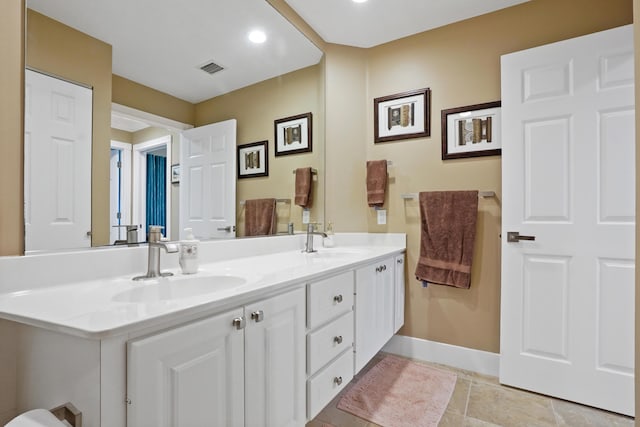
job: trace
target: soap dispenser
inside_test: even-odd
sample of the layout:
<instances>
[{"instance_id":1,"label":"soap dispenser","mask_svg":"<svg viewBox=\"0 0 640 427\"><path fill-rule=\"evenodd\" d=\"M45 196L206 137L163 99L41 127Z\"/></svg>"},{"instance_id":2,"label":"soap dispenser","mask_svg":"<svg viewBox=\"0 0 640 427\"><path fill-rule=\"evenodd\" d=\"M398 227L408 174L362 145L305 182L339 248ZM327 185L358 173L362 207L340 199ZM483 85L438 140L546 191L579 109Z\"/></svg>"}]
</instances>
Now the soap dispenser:
<instances>
[{"instance_id":1,"label":"soap dispenser","mask_svg":"<svg viewBox=\"0 0 640 427\"><path fill-rule=\"evenodd\" d=\"M186 239L180 242L180 253L179 262L183 274L192 274L197 272L198 268L198 247L199 241L195 239L191 228L184 228Z\"/></svg>"},{"instance_id":2,"label":"soap dispenser","mask_svg":"<svg viewBox=\"0 0 640 427\"><path fill-rule=\"evenodd\" d=\"M328 247L328 248L332 247L336 244L335 243L333 239L334 237L333 226L331 222L329 222L325 231L326 236L323 240L323 247Z\"/></svg>"}]
</instances>

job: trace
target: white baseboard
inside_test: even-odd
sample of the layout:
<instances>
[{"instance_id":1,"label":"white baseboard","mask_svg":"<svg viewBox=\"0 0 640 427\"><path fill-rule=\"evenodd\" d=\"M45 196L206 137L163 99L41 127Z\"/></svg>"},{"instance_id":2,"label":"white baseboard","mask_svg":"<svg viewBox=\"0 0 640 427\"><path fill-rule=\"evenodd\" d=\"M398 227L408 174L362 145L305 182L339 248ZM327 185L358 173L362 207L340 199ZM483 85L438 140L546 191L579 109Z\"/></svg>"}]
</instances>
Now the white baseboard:
<instances>
[{"instance_id":1,"label":"white baseboard","mask_svg":"<svg viewBox=\"0 0 640 427\"><path fill-rule=\"evenodd\" d=\"M467 370L486 375L499 376L499 366L500 356L499 354L447 344L411 337L399 335L394 335L381 351L383 351L414 359L447 365L453 367Z\"/></svg>"}]
</instances>

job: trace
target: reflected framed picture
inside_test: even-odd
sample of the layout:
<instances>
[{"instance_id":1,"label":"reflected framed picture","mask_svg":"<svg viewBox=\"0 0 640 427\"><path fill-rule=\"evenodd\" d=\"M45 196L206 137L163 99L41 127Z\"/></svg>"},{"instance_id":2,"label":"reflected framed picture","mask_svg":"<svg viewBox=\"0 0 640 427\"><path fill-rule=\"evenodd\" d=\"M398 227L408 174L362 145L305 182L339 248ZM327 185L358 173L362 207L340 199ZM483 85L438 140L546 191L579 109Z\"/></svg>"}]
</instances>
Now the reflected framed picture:
<instances>
[{"instance_id":1,"label":"reflected framed picture","mask_svg":"<svg viewBox=\"0 0 640 427\"><path fill-rule=\"evenodd\" d=\"M500 135L501 123L501 101L478 104L442 110L441 114L442 128L442 160L486 156L501 155L501 139Z\"/></svg>"},{"instance_id":2,"label":"reflected framed picture","mask_svg":"<svg viewBox=\"0 0 640 427\"><path fill-rule=\"evenodd\" d=\"M275 156L278 156L312 151L312 113L307 113L276 120L274 122Z\"/></svg>"},{"instance_id":3,"label":"reflected framed picture","mask_svg":"<svg viewBox=\"0 0 640 427\"><path fill-rule=\"evenodd\" d=\"M240 145L237 148L238 178L264 177L268 176L268 140Z\"/></svg>"},{"instance_id":4,"label":"reflected framed picture","mask_svg":"<svg viewBox=\"0 0 640 427\"><path fill-rule=\"evenodd\" d=\"M171 166L171 182L172 184L176 184L180 182L180 164L176 164Z\"/></svg>"},{"instance_id":5,"label":"reflected framed picture","mask_svg":"<svg viewBox=\"0 0 640 427\"><path fill-rule=\"evenodd\" d=\"M378 143L404 139L430 137L430 100L431 92L429 88L424 88L374 99L374 143Z\"/></svg>"}]
</instances>

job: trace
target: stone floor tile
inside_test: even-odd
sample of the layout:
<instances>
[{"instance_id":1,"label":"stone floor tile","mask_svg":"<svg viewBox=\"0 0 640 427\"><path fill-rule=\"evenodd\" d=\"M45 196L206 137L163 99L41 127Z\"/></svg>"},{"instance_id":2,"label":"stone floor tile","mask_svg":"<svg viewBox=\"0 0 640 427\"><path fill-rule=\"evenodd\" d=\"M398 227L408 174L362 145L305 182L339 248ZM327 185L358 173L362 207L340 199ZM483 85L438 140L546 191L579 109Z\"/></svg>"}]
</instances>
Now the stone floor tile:
<instances>
[{"instance_id":1,"label":"stone floor tile","mask_svg":"<svg viewBox=\"0 0 640 427\"><path fill-rule=\"evenodd\" d=\"M467 427L503 427L499 425L488 422L487 422L470 417L465 417L462 425L460 426ZM504 426L504 427L508 427L509 426Z\"/></svg>"},{"instance_id":2,"label":"stone floor tile","mask_svg":"<svg viewBox=\"0 0 640 427\"><path fill-rule=\"evenodd\" d=\"M630 417L625 416L574 403L556 399L552 399L552 406L556 414L557 421L559 426L594 427L630 427L634 426L634 419Z\"/></svg>"},{"instance_id":3,"label":"stone floor tile","mask_svg":"<svg viewBox=\"0 0 640 427\"><path fill-rule=\"evenodd\" d=\"M437 427L462 427L464 424L464 418L465 418L463 414L454 413L446 411Z\"/></svg>"},{"instance_id":4,"label":"stone floor tile","mask_svg":"<svg viewBox=\"0 0 640 427\"><path fill-rule=\"evenodd\" d=\"M445 412L448 412L464 415L466 411L471 381L463 378L458 378L451 398Z\"/></svg>"},{"instance_id":5,"label":"stone floor tile","mask_svg":"<svg viewBox=\"0 0 640 427\"><path fill-rule=\"evenodd\" d=\"M480 382L472 382L468 401L466 416L487 422L508 427L525 427L535 426L539 427L556 426L556 420L550 399L545 397L513 389Z\"/></svg>"},{"instance_id":6,"label":"stone floor tile","mask_svg":"<svg viewBox=\"0 0 640 427\"><path fill-rule=\"evenodd\" d=\"M332 424L337 427L367 427L371 426L371 422L355 416L354 415L338 409L333 405L327 405L317 416L314 420Z\"/></svg>"}]
</instances>

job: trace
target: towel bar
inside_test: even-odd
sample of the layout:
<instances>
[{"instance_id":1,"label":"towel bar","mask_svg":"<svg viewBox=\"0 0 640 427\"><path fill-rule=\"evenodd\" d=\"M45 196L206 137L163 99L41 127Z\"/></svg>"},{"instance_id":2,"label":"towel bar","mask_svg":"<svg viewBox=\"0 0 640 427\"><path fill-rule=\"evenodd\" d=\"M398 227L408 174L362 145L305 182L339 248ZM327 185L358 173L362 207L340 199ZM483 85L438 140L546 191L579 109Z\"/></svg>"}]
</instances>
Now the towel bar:
<instances>
[{"instance_id":1,"label":"towel bar","mask_svg":"<svg viewBox=\"0 0 640 427\"><path fill-rule=\"evenodd\" d=\"M317 175L318 172L317 171L315 168L312 168L311 171L312 175ZM296 172L296 170L293 170L292 173L295 174Z\"/></svg>"},{"instance_id":2,"label":"towel bar","mask_svg":"<svg viewBox=\"0 0 640 427\"><path fill-rule=\"evenodd\" d=\"M478 196L483 198L494 197L496 195L494 191L479 191ZM401 194L401 199L408 199L406 200L413 199L417 199L418 197L418 193L405 193Z\"/></svg>"},{"instance_id":3,"label":"towel bar","mask_svg":"<svg viewBox=\"0 0 640 427\"><path fill-rule=\"evenodd\" d=\"M291 203L291 199L276 199L276 203L282 203L289 204ZM239 203L241 206L246 204L246 202L245 200L241 200Z\"/></svg>"}]
</instances>

